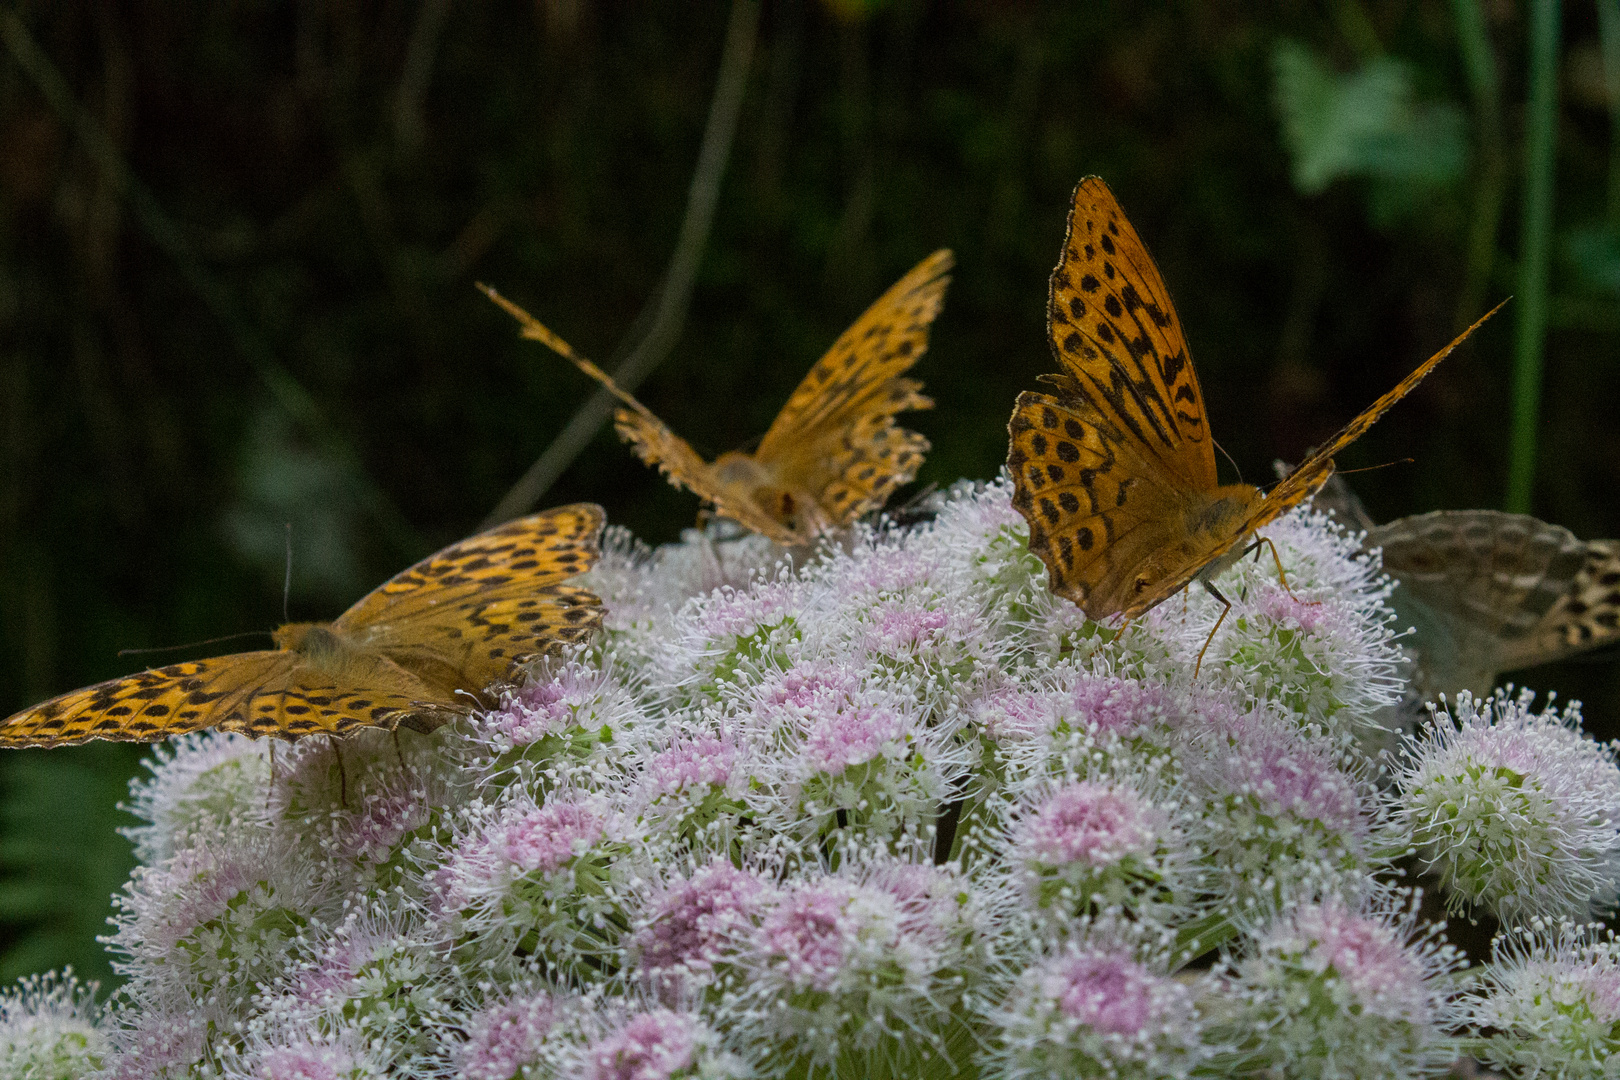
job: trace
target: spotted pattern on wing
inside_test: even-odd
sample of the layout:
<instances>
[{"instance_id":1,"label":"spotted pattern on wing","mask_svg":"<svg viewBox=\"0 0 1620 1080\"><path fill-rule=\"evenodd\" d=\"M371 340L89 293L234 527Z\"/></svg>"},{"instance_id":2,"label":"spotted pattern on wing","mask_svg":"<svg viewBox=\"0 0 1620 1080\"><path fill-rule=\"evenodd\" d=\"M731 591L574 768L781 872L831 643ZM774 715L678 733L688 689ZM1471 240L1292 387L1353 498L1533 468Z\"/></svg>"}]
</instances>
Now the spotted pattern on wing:
<instances>
[{"instance_id":1,"label":"spotted pattern on wing","mask_svg":"<svg viewBox=\"0 0 1620 1080\"><path fill-rule=\"evenodd\" d=\"M1588 541L1582 567L1570 589L1553 607L1531 635L1538 645L1538 653L1553 659L1620 641L1620 542L1612 540ZM1529 666L1522 662L1513 666Z\"/></svg>"},{"instance_id":2,"label":"spotted pattern on wing","mask_svg":"<svg viewBox=\"0 0 1620 1080\"><path fill-rule=\"evenodd\" d=\"M1099 177L1084 179L1075 190L1062 255L1050 279L1048 325L1052 349L1067 373L1073 377L1073 392L1087 401L1118 430L1139 444L1167 471L1196 489L1216 486L1216 468L1201 393L1180 323L1157 267L1113 195Z\"/></svg>"},{"instance_id":3,"label":"spotted pattern on wing","mask_svg":"<svg viewBox=\"0 0 1620 1080\"><path fill-rule=\"evenodd\" d=\"M1199 578L1210 580L1228 566L1258 529L1311 496L1332 474L1332 458L1410 390L1473 330L1473 326L1371 406L1267 495L1246 484L1218 486L1197 379L1170 300L1156 267L1105 184L1093 176L1076 188L1062 255L1051 280L1048 317L1051 344L1064 372L1043 377L1055 394L1021 393L1009 425L1009 469L1014 485L1013 504L1030 525L1030 549L1047 564L1052 590L1073 600L1094 620L1137 617Z\"/></svg>"},{"instance_id":4,"label":"spotted pattern on wing","mask_svg":"<svg viewBox=\"0 0 1620 1080\"><path fill-rule=\"evenodd\" d=\"M901 377L926 351L929 328L941 309L954 257L942 249L921 262L882 296L842 335L802 380L752 454L728 453L710 464L614 380L522 309L486 286L484 292L522 323L524 337L546 344L610 390L624 406L616 412L615 429L643 461L658 468L674 486L688 488L714 507L715 512L783 545L803 545L880 507L898 486L912 480L930 444L920 435L897 426L893 418L900 412L933 407L917 381Z\"/></svg>"},{"instance_id":5,"label":"spotted pattern on wing","mask_svg":"<svg viewBox=\"0 0 1620 1080\"><path fill-rule=\"evenodd\" d=\"M601 624L600 602L592 593L563 582L595 562L604 518L599 507L579 503L521 519L452 546L394 577L330 624L289 624L274 634L279 648L170 665L83 689L20 712L0 724L0 746L51 746L101 739L147 742L204 728L294 739L311 734L341 735L357 727L431 729L490 700L490 685L512 675L515 664L550 647L583 640Z\"/></svg>"},{"instance_id":6,"label":"spotted pattern on wing","mask_svg":"<svg viewBox=\"0 0 1620 1080\"><path fill-rule=\"evenodd\" d=\"M808 456L805 451L831 433L847 431L868 416L892 416L901 411L932 408L933 402L920 393L920 383L900 378L926 352L930 327L942 308L954 256L944 248L923 260L868 308L837 340L807 373L762 439L754 457L762 461L782 461L790 482L799 460Z\"/></svg>"}]
</instances>

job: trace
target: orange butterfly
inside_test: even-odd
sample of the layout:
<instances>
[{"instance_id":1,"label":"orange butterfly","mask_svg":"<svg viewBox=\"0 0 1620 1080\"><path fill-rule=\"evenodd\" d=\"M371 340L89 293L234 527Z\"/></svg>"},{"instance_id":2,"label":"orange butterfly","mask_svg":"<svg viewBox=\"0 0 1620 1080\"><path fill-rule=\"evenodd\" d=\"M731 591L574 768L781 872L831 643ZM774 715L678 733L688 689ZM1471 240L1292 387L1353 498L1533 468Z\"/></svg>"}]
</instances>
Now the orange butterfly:
<instances>
[{"instance_id":1,"label":"orange butterfly","mask_svg":"<svg viewBox=\"0 0 1620 1080\"><path fill-rule=\"evenodd\" d=\"M309 734L339 735L358 727L406 727L427 732L492 700L484 693L490 684L511 675L517 664L557 644L583 640L601 624L600 600L587 590L561 583L595 563L604 517L600 507L578 503L516 520L449 547L395 576L330 623L293 623L275 631L276 649L175 664L78 690L18 713L0 724L0 746L55 746L97 739L144 742L205 728L294 739Z\"/></svg>"},{"instance_id":2,"label":"orange butterfly","mask_svg":"<svg viewBox=\"0 0 1620 1080\"><path fill-rule=\"evenodd\" d=\"M942 249L921 262L873 304L829 349L794 391L753 454L729 451L710 463L600 369L528 313L485 285L485 294L522 323L524 337L545 344L605 386L624 405L615 416L617 432L647 464L659 467L674 485L692 490L723 515L785 546L803 545L882 506L896 488L912 479L930 445L924 436L896 425L895 413L932 407L918 381L901 377L926 351L929 327L941 308L954 256Z\"/></svg>"},{"instance_id":3,"label":"orange butterfly","mask_svg":"<svg viewBox=\"0 0 1620 1080\"><path fill-rule=\"evenodd\" d=\"M1120 615L1132 620L1198 579L1225 605L1211 581L1245 554L1254 532L1310 497L1333 474L1333 457L1411 390L1494 310L1437 353L1317 450L1268 494L1246 484L1219 485L1199 384L1167 288L1146 249L1103 180L1089 176L1077 186L1059 265L1050 281L1049 337L1064 372L1040 377L1056 394L1021 392L1009 424L1010 444L1007 465L1015 484L1013 504L1030 524L1029 548L1048 566L1051 590L1075 602L1093 621Z\"/></svg>"}]
</instances>

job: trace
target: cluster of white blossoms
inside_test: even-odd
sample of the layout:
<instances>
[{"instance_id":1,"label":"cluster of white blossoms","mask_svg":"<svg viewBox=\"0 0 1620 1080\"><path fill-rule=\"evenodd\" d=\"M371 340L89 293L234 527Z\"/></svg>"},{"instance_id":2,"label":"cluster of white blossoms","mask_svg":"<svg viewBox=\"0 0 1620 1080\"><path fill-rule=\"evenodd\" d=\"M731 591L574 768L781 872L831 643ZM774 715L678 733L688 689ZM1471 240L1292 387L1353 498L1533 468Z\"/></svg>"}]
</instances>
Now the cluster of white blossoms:
<instances>
[{"instance_id":1,"label":"cluster of white blossoms","mask_svg":"<svg viewBox=\"0 0 1620 1080\"><path fill-rule=\"evenodd\" d=\"M1097 625L1050 592L1004 482L954 489L925 525L865 529L797 564L762 539L701 536L653 552L618 534L585 582L604 598L607 630L588 648L541 662L491 710L427 735L370 731L289 748L216 733L181 738L158 750L132 801L139 868L121 895L110 946L125 984L101 1003L70 978L28 981L0 999L0 1076L348 1080L373 1077L623 1080L744 1077L1416 1077L1441 1073L1464 1054L1522 1076L1607 1076L1620 1056L1620 948L1584 923L1620 896L1620 773L1613 751L1582 736L1576 711L1532 713L1529 697L1470 701L1425 719L1394 753L1378 724L1402 698L1404 661L1376 560L1319 514L1297 511L1269 528L1288 583L1267 559L1243 561L1220 581L1234 607L1197 665L1219 605L1195 588L1120 630ZM1494 963L1471 973L1419 908L1422 878L1455 910L1498 917L1508 928Z\"/></svg>"}]
</instances>

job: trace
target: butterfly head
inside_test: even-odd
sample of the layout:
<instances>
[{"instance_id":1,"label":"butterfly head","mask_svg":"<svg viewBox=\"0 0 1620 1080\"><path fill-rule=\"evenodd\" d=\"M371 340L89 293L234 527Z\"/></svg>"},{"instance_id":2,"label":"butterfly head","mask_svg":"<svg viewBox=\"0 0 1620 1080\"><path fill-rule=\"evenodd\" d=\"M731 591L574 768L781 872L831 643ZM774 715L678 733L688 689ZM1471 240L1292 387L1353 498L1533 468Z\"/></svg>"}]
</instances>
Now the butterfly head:
<instances>
[{"instance_id":1,"label":"butterfly head","mask_svg":"<svg viewBox=\"0 0 1620 1080\"><path fill-rule=\"evenodd\" d=\"M326 623L289 623L274 631L273 638L279 648L300 654L312 659L317 659L334 656L342 650L341 642Z\"/></svg>"}]
</instances>

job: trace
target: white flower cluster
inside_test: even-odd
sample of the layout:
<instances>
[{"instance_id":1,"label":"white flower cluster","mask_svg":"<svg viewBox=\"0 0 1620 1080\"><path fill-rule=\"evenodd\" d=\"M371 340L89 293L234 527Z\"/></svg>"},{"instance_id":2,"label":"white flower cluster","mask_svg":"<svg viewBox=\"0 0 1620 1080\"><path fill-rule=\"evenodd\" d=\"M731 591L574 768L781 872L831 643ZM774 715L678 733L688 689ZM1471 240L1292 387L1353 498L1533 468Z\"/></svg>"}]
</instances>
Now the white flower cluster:
<instances>
[{"instance_id":1,"label":"white flower cluster","mask_svg":"<svg viewBox=\"0 0 1620 1080\"><path fill-rule=\"evenodd\" d=\"M492 711L426 736L372 732L288 748L207 733L159 749L133 800L140 867L122 895L112 947L127 983L101 1007L72 980L32 981L0 1001L0 1076L353 1080L365 1077L624 1080L742 1077L1417 1077L1445 1068L1463 1052L1541 1075L1599 1076L1620 1042L1620 952L1589 930L1516 930L1487 978L1470 990L1454 975L1461 964L1398 881L1414 855L1444 883L1452 903L1529 926L1601 910L1620 890L1620 775L1613 752L1580 736L1576 714L1531 714L1528 699L1462 702L1384 767L1365 748L1404 688L1379 568L1320 516L1296 512L1267 530L1289 575L1284 587L1269 560L1240 562L1220 583L1235 604L1194 675L1218 603L1195 589L1120 630L1096 625L1049 592L1005 483L957 488L927 525L862 531L800 565L757 537L698 536L652 553L618 534L587 582L607 604L607 630L589 649L542 663Z\"/></svg>"}]
</instances>

